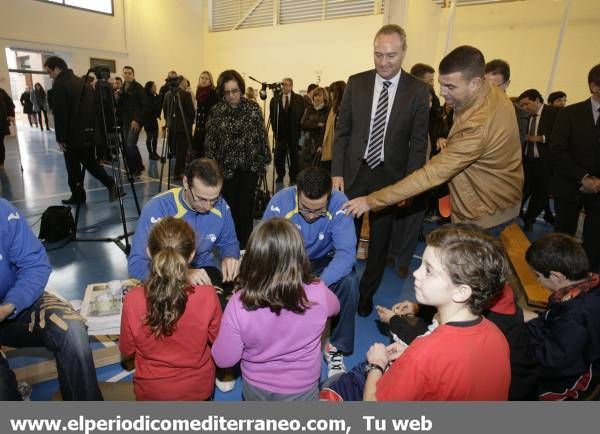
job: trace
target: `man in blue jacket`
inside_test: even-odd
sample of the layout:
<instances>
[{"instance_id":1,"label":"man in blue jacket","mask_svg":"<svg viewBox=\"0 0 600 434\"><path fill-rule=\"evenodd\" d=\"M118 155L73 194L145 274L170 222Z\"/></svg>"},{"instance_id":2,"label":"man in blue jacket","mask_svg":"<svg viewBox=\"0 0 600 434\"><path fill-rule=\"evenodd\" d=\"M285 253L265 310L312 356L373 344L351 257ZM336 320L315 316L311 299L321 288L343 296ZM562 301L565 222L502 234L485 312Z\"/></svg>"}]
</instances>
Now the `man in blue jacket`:
<instances>
[{"instance_id":1,"label":"man in blue jacket","mask_svg":"<svg viewBox=\"0 0 600 434\"><path fill-rule=\"evenodd\" d=\"M227 293L223 294L223 282L231 282L236 277L239 266L240 251L233 221L229 207L220 194L223 182L223 177L217 162L202 157L190 163L183 178L183 188L172 189L153 198L143 208L134 236L131 253L128 259L128 269L130 276L145 281L150 273L150 259L146 251L148 238L151 226L162 218L168 216L184 219L196 231L196 253L188 273L188 279L191 285L209 284L215 286L223 308L226 304ZM221 271L217 268L213 251L217 247L221 258Z\"/></svg>"},{"instance_id":2,"label":"man in blue jacket","mask_svg":"<svg viewBox=\"0 0 600 434\"><path fill-rule=\"evenodd\" d=\"M51 269L49 262L44 249L29 227L25 219L17 209L4 199L0 199L0 345L15 347L43 346L54 353L56 360L61 392L64 400L101 400L102 396L99 390L94 366L83 318L73 311L69 305L44 291ZM21 400L15 377L4 357L0 355L0 400Z\"/></svg>"},{"instance_id":3,"label":"man in blue jacket","mask_svg":"<svg viewBox=\"0 0 600 434\"><path fill-rule=\"evenodd\" d=\"M295 223L302 235L313 272L336 294L340 302L340 314L333 320L331 336L325 351L325 356L328 363L328 377L345 371L342 355L353 352L354 338L355 314L358 302L358 278L355 268L357 239L353 220L342 211L342 206L348 198L340 191L332 191L332 181L328 172L318 167L310 167L299 173L297 186L284 189L277 193L270 201L262 219L274 217L284 217Z\"/></svg>"}]
</instances>

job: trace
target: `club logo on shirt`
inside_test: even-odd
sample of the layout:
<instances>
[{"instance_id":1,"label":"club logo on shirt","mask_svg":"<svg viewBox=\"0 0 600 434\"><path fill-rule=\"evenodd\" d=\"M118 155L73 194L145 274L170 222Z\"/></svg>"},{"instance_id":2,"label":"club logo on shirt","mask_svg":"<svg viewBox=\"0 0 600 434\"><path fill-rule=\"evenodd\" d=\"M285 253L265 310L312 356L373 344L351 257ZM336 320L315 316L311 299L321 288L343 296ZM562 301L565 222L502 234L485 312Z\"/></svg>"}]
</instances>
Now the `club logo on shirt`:
<instances>
[{"instance_id":1,"label":"club logo on shirt","mask_svg":"<svg viewBox=\"0 0 600 434\"><path fill-rule=\"evenodd\" d=\"M18 212L16 212L8 215L7 221L16 220L20 219L20 216Z\"/></svg>"},{"instance_id":2,"label":"club logo on shirt","mask_svg":"<svg viewBox=\"0 0 600 434\"><path fill-rule=\"evenodd\" d=\"M318 236L318 239L322 241L325 238L324 233L320 232Z\"/></svg>"},{"instance_id":3,"label":"club logo on shirt","mask_svg":"<svg viewBox=\"0 0 600 434\"><path fill-rule=\"evenodd\" d=\"M214 243L215 242L217 238L215 234L210 234L206 235L205 239L209 240Z\"/></svg>"},{"instance_id":4,"label":"club logo on shirt","mask_svg":"<svg viewBox=\"0 0 600 434\"><path fill-rule=\"evenodd\" d=\"M299 228L297 229L301 231L302 228L301 227L299 224L296 224L296 227Z\"/></svg>"},{"instance_id":5,"label":"club logo on shirt","mask_svg":"<svg viewBox=\"0 0 600 434\"><path fill-rule=\"evenodd\" d=\"M270 209L273 212L281 213L279 212L281 212L279 207L272 205Z\"/></svg>"},{"instance_id":6,"label":"club logo on shirt","mask_svg":"<svg viewBox=\"0 0 600 434\"><path fill-rule=\"evenodd\" d=\"M4 260L3 259L3 255L0 254L0 261Z\"/></svg>"},{"instance_id":7,"label":"club logo on shirt","mask_svg":"<svg viewBox=\"0 0 600 434\"><path fill-rule=\"evenodd\" d=\"M340 214L344 214L345 215L346 213L347 212L341 209L339 210L335 213L336 216Z\"/></svg>"},{"instance_id":8,"label":"club logo on shirt","mask_svg":"<svg viewBox=\"0 0 600 434\"><path fill-rule=\"evenodd\" d=\"M153 224L157 223L161 220L160 216L159 218L151 217L150 220L151 224Z\"/></svg>"}]
</instances>

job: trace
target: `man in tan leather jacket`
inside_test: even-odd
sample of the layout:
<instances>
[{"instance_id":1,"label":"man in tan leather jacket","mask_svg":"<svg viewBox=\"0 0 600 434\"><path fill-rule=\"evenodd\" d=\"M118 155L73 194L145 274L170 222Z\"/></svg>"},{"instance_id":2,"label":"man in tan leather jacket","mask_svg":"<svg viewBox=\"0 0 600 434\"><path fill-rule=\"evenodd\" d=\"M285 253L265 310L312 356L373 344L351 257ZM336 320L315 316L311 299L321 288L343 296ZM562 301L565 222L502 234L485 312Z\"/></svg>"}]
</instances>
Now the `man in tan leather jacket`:
<instances>
[{"instance_id":1,"label":"man in tan leather jacket","mask_svg":"<svg viewBox=\"0 0 600 434\"><path fill-rule=\"evenodd\" d=\"M515 117L513 104L501 90L485 81L484 76L485 61L482 53L474 47L461 46L449 53L441 62L439 67L442 96L455 108L454 123L448 137L446 149L431 159L426 165L396 183L365 196L353 199L345 205L345 210L359 216L371 209L376 210L405 201L445 182L449 183L453 222L470 222L484 228L491 229L511 221L518 216L521 202L523 182L522 158L518 127Z\"/></svg>"}]
</instances>

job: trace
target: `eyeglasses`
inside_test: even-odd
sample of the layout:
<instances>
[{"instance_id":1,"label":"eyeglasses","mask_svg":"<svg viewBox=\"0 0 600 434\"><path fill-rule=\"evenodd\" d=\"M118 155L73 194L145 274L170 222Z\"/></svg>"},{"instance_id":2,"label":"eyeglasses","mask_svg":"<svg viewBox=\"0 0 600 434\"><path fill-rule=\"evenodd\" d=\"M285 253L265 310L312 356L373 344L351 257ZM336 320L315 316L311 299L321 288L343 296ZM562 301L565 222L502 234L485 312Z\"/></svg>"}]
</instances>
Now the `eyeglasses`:
<instances>
[{"instance_id":1,"label":"eyeglasses","mask_svg":"<svg viewBox=\"0 0 600 434\"><path fill-rule=\"evenodd\" d=\"M190 194L192 198L191 202L199 204L204 205L214 206L221 198L221 195L217 196L217 197L212 199L208 199L200 197L196 197L191 189L188 188L187 190Z\"/></svg>"},{"instance_id":2,"label":"eyeglasses","mask_svg":"<svg viewBox=\"0 0 600 434\"><path fill-rule=\"evenodd\" d=\"M329 195L327 202L325 206L319 209L312 209L304 208L300 203L299 198L297 198L298 204L298 212L301 216L306 217L312 216L315 220L319 218L327 216L330 197Z\"/></svg>"},{"instance_id":3,"label":"eyeglasses","mask_svg":"<svg viewBox=\"0 0 600 434\"><path fill-rule=\"evenodd\" d=\"M228 91L226 90L223 91L224 96L235 95L239 93L240 93L240 89L238 88Z\"/></svg>"}]
</instances>

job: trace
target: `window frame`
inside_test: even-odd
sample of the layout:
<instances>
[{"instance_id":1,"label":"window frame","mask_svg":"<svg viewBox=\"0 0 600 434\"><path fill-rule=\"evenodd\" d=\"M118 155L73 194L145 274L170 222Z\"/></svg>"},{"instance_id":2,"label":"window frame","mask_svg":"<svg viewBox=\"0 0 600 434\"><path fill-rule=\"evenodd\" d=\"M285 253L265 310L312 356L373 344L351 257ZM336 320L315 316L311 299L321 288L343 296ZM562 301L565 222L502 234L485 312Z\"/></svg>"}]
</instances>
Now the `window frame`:
<instances>
[{"instance_id":1,"label":"window frame","mask_svg":"<svg viewBox=\"0 0 600 434\"><path fill-rule=\"evenodd\" d=\"M34 0L46 4L65 7L77 10L93 13L100 14L106 16L110 16L115 17L115 0L111 0L111 13L104 12L92 9L76 6L70 5L65 3L65 0L61 0L61 3L56 1L46 0Z\"/></svg>"}]
</instances>

